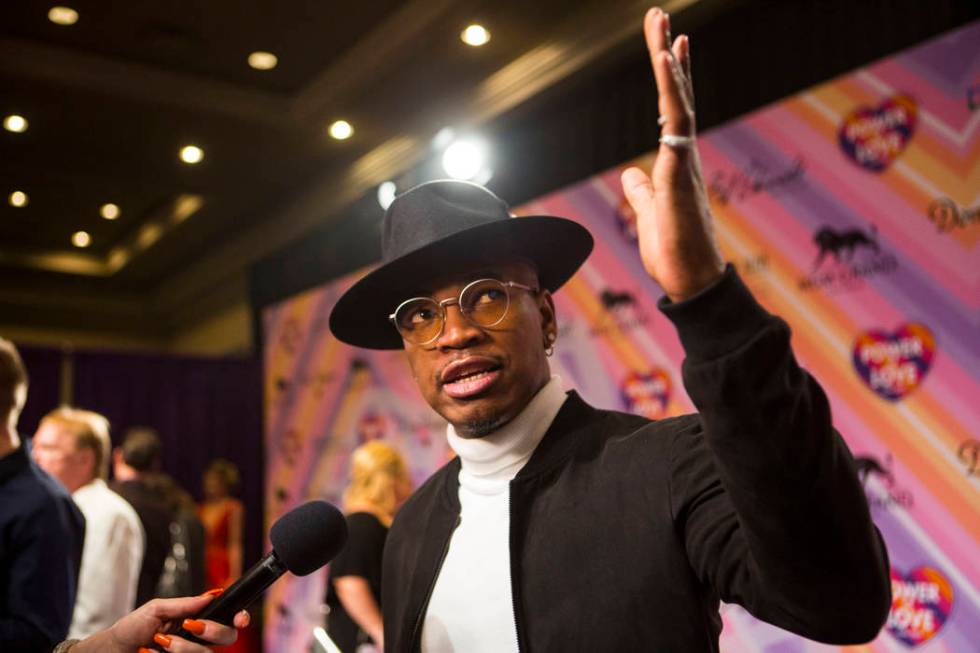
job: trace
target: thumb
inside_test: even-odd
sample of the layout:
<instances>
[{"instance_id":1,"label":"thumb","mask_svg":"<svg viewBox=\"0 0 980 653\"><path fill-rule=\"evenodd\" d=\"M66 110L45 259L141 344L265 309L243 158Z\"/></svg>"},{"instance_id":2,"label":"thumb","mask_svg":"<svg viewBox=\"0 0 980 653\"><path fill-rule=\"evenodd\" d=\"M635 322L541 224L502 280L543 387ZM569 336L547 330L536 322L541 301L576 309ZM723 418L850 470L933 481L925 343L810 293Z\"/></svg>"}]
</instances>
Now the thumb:
<instances>
[{"instance_id":1,"label":"thumb","mask_svg":"<svg viewBox=\"0 0 980 653\"><path fill-rule=\"evenodd\" d=\"M624 194L637 216L643 215L652 209L654 201L654 188L650 177L637 167L630 167L622 172L621 179Z\"/></svg>"},{"instance_id":2,"label":"thumb","mask_svg":"<svg viewBox=\"0 0 980 653\"><path fill-rule=\"evenodd\" d=\"M180 619L194 614L202 609L213 600L213 596L206 594L201 596L169 599L156 599L148 604L152 615L162 621L166 621Z\"/></svg>"}]
</instances>

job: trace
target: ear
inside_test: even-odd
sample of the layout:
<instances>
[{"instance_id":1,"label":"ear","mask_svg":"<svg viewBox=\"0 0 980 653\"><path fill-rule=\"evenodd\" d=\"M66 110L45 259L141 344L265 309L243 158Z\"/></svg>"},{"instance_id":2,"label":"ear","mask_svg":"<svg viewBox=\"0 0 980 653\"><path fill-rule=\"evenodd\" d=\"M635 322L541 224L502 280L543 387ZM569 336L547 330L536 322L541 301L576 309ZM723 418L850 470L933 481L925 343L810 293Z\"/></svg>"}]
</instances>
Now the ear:
<instances>
[{"instance_id":1,"label":"ear","mask_svg":"<svg viewBox=\"0 0 980 653\"><path fill-rule=\"evenodd\" d=\"M538 302L541 315L542 342L547 343L554 340L553 336L557 336L557 326L556 310L553 297L550 291L545 289L540 291L540 297Z\"/></svg>"}]
</instances>

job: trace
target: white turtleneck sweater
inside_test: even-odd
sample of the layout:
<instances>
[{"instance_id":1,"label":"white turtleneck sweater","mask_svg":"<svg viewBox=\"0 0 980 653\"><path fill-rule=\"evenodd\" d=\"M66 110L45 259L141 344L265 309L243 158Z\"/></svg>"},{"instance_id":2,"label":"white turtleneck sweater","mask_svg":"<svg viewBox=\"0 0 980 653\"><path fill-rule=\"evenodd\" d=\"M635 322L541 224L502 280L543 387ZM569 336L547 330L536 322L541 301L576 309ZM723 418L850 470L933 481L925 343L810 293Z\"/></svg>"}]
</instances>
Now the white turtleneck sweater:
<instances>
[{"instance_id":1,"label":"white turtleneck sweater","mask_svg":"<svg viewBox=\"0 0 980 653\"><path fill-rule=\"evenodd\" d=\"M527 462L566 399L559 377L553 376L518 416L498 430L482 438L461 438L450 424L447 430L448 443L462 461L459 480L460 521L452 536L449 548L431 595L424 621L421 641L423 653L497 653L518 652L518 645L511 584L509 538L509 483Z\"/></svg>"}]
</instances>

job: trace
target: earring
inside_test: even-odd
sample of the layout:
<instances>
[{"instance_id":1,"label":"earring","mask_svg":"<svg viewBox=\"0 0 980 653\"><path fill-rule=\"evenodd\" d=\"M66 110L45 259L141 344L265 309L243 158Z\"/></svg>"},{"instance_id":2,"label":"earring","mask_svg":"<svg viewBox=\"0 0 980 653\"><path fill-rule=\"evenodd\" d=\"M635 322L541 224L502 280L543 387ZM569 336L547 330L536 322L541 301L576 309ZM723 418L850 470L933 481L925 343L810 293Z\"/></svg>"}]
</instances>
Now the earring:
<instances>
[{"instance_id":1,"label":"earring","mask_svg":"<svg viewBox=\"0 0 980 653\"><path fill-rule=\"evenodd\" d=\"M554 352L554 347L557 336L554 332L549 332L546 337L545 349L545 353L547 357L551 357Z\"/></svg>"}]
</instances>

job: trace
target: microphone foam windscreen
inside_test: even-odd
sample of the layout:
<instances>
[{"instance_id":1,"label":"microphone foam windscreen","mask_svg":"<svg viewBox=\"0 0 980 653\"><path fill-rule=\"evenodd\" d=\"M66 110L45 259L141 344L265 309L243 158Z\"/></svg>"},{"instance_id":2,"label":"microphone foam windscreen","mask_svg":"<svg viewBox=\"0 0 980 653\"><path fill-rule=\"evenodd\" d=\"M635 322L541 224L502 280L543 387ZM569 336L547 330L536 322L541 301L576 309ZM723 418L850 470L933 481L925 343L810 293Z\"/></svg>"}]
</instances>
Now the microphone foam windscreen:
<instances>
[{"instance_id":1,"label":"microphone foam windscreen","mask_svg":"<svg viewBox=\"0 0 980 653\"><path fill-rule=\"evenodd\" d=\"M311 501L296 508L284 515L274 523L270 531L270 539L277 556L290 572L298 576L304 576L322 567L340 552L346 542L348 533L346 520L341 512L334 506L324 501Z\"/></svg>"}]
</instances>

